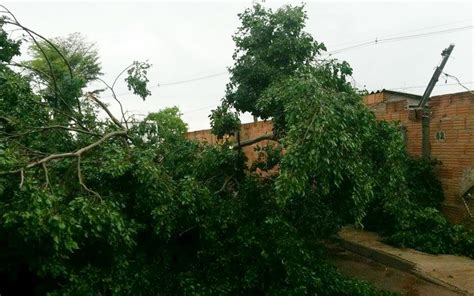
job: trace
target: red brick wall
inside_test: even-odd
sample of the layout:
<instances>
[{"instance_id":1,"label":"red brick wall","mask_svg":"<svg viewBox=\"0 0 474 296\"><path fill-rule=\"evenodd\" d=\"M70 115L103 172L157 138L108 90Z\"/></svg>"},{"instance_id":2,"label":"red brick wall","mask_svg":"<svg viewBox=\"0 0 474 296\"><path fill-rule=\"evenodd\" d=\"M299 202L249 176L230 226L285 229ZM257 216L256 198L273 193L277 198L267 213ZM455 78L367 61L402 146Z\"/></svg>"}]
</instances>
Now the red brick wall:
<instances>
[{"instance_id":1,"label":"red brick wall","mask_svg":"<svg viewBox=\"0 0 474 296\"><path fill-rule=\"evenodd\" d=\"M431 110L430 134L431 156L441 161L438 173L445 195L445 200L443 210L447 217L454 222L459 222L466 216L467 212L460 196L474 184L474 94L464 92L432 97L429 103ZM413 98L404 96L400 94L387 92L378 92L364 97L364 101L374 112L377 118L381 120L400 122L406 130L408 152L413 155L421 155L421 115L419 111L408 110L407 106L414 103ZM272 127L271 121L242 124L241 130L241 140L251 139L271 131ZM211 134L209 130L203 130L188 133L188 138L207 142L212 144L217 143L216 137ZM244 151L250 162L256 159L256 154L254 150L255 145L245 147ZM436 133L444 132L445 140L436 139ZM266 145L264 141L258 145Z\"/></svg>"},{"instance_id":2,"label":"red brick wall","mask_svg":"<svg viewBox=\"0 0 474 296\"><path fill-rule=\"evenodd\" d=\"M272 133L272 125L271 121L258 121L260 122L242 124L240 132L241 141L249 139L252 139L265 134L266 133ZM188 139L194 139L212 144L219 143L215 135L211 134L210 130L200 130L198 131L190 132L186 135ZM244 147L243 151L246 155L248 159L248 163L252 163L256 159L257 155L254 150L257 145L264 146L270 141L261 141L261 142L251 145Z\"/></svg>"},{"instance_id":3,"label":"red brick wall","mask_svg":"<svg viewBox=\"0 0 474 296\"><path fill-rule=\"evenodd\" d=\"M474 95L468 92L431 97L430 104L431 109L430 135L431 155L442 162L439 173L445 195L444 211L448 217L455 222L459 222L467 213L461 198L462 194L474 185ZM444 133L445 139L436 139L436 133Z\"/></svg>"},{"instance_id":4,"label":"red brick wall","mask_svg":"<svg viewBox=\"0 0 474 296\"><path fill-rule=\"evenodd\" d=\"M407 111L407 100L400 100L399 101L383 102L372 104L368 104L368 107L372 109L379 120L392 121L398 121L406 129L407 147L408 152L413 155L421 155L421 119L420 114L418 114L414 111Z\"/></svg>"},{"instance_id":5,"label":"red brick wall","mask_svg":"<svg viewBox=\"0 0 474 296\"><path fill-rule=\"evenodd\" d=\"M468 213L460 196L474 184L474 94L464 92L432 97L429 102L431 112L430 131L431 156L441 162L438 173L445 195L445 201L443 207L443 212L452 222L461 222ZM413 155L421 155L421 115L418 110L407 110L408 98L389 101L386 94L384 100L372 100L372 105L366 100L368 106L375 112L378 119L390 121L398 121L407 129L407 151ZM444 139L436 138L437 133L444 133Z\"/></svg>"}]
</instances>

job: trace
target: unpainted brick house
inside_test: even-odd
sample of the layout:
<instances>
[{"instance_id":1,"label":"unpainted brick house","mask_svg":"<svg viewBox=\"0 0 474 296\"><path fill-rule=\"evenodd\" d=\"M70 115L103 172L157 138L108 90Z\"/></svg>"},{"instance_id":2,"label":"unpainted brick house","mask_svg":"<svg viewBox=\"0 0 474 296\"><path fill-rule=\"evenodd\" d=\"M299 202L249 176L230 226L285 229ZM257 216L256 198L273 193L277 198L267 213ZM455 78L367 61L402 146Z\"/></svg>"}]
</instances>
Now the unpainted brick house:
<instances>
[{"instance_id":1,"label":"unpainted brick house","mask_svg":"<svg viewBox=\"0 0 474 296\"><path fill-rule=\"evenodd\" d=\"M460 222L474 213L474 152L474 94L470 92L462 92L431 97L428 104L431 112L430 129L430 144L431 156L441 162L437 172L442 184L445 195L443 211L452 222ZM381 120L400 122L404 133L408 152L413 155L421 156L422 146L422 135L421 114L420 110L414 110L408 107L418 103L422 96L387 90L382 90L368 94L364 98L364 103L373 110L377 118ZM270 133L272 129L271 121L261 122L242 124L240 134L241 140L251 139L266 133ZM210 133L210 130L188 132L188 138L207 142L212 144L217 143L216 137ZM244 150L250 162L256 159L256 155L254 151L256 144L245 147ZM265 142L260 142L259 145L265 145Z\"/></svg>"},{"instance_id":2,"label":"unpainted brick house","mask_svg":"<svg viewBox=\"0 0 474 296\"><path fill-rule=\"evenodd\" d=\"M474 94L470 92L463 92L430 97L429 101L430 115L430 146L431 156L442 162L437 171L441 181L445 195L443 210L447 217L454 222L459 222L472 214L472 208L473 200L471 196L474 184ZM421 114L420 110L410 110L409 106L417 104L421 97L419 96L386 90L382 90L368 95L364 98L364 102L374 111L377 118L381 120L398 121L403 126L406 133L406 139L407 149L410 154L421 156L422 137Z\"/></svg>"}]
</instances>

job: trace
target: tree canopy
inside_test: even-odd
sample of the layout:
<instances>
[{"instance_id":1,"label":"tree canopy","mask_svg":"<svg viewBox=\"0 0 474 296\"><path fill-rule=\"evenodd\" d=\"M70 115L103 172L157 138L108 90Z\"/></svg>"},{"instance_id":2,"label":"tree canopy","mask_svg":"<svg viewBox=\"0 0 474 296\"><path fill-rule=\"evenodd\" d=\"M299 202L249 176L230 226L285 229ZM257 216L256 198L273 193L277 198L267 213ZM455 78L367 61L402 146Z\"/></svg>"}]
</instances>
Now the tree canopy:
<instances>
[{"instance_id":1,"label":"tree canopy","mask_svg":"<svg viewBox=\"0 0 474 296\"><path fill-rule=\"evenodd\" d=\"M227 86L226 101L232 105L240 112L249 112L256 116L267 118L274 115L267 110L258 108L256 104L263 91L272 84L292 75L300 68L313 63L320 52L325 49L324 44L316 42L311 35L304 31L306 15L303 7L285 6L274 12L258 4L238 15L242 25L233 37L236 47L233 57L236 63L229 70L231 77L230 82Z\"/></svg>"},{"instance_id":2,"label":"tree canopy","mask_svg":"<svg viewBox=\"0 0 474 296\"><path fill-rule=\"evenodd\" d=\"M314 40L310 34L304 31L307 16L303 6L293 6L287 5L274 11L257 4L238 15L242 23L233 37L236 47L233 57L235 62L233 66L229 67L230 82L227 86L222 108L233 108L239 112L249 112L253 115L265 119L271 118L274 124L275 135L279 137L285 132L284 121L285 108L283 103L274 98L263 99L265 92L272 87L282 83L293 76L303 74L311 74L326 85L340 91L352 90L345 77L352 74L352 70L346 62L323 58L321 54L327 51L325 45Z\"/></svg>"}]
</instances>

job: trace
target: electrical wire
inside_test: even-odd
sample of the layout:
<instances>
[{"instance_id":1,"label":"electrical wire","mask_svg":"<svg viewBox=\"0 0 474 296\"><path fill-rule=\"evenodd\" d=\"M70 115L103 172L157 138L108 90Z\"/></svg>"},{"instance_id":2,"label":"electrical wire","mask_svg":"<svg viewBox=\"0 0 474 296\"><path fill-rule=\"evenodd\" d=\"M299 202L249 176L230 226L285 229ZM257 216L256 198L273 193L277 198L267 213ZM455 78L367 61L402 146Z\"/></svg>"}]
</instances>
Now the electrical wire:
<instances>
[{"instance_id":1,"label":"electrical wire","mask_svg":"<svg viewBox=\"0 0 474 296\"><path fill-rule=\"evenodd\" d=\"M388 35L387 37L359 43L351 46L346 47L331 51L327 51L330 55L334 55L352 49L366 47L371 45L375 45L380 43L384 43L395 42L409 39L420 38L434 35L450 33L462 31L474 28L471 24L470 26L466 26L435 31L423 33L407 35L398 36L394 37L388 37L389 36L395 36L393 35ZM151 86L150 88L153 88L165 86L170 86L194 82L224 75L228 73L227 71L224 71L194 78L163 83ZM407 32L414 32L430 28L440 27L445 25L438 25L440 26L435 26L423 28L415 30L409 31ZM118 93L117 96L131 94L131 92ZM104 98L111 97L113 96L104 96ZM409 87L412 88L417 88L415 87Z\"/></svg>"},{"instance_id":2,"label":"electrical wire","mask_svg":"<svg viewBox=\"0 0 474 296\"><path fill-rule=\"evenodd\" d=\"M210 105L202 107L196 109L188 110L182 112L183 114L187 114L202 110L203 110L213 107L215 107L219 104L213 104L211 105Z\"/></svg>"},{"instance_id":3,"label":"electrical wire","mask_svg":"<svg viewBox=\"0 0 474 296\"><path fill-rule=\"evenodd\" d=\"M150 86L149 88L155 88L165 86L170 86L175 85L188 83L211 78L221 76L228 73L226 70L225 72L221 72L207 75L190 79L163 83L158 83L160 84ZM127 92L126 92L115 94L118 96L132 94L131 90ZM103 98L107 98L114 97L111 95L106 95L108 96L103 96Z\"/></svg>"},{"instance_id":4,"label":"electrical wire","mask_svg":"<svg viewBox=\"0 0 474 296\"><path fill-rule=\"evenodd\" d=\"M464 88L465 89L469 92L473 94L474 94L474 91L465 86L456 76L448 74L449 73L442 72L446 77L451 78L455 80L456 80L457 84Z\"/></svg>"},{"instance_id":5,"label":"electrical wire","mask_svg":"<svg viewBox=\"0 0 474 296\"><path fill-rule=\"evenodd\" d=\"M400 41L410 39L425 37L435 35L450 33L462 31L474 28L474 25L466 26L461 27L429 32L416 34L399 36L395 37L375 39L375 40L365 42L346 47L327 52L332 55L337 54L341 52L356 48L359 48L382 43L386 43Z\"/></svg>"},{"instance_id":6,"label":"electrical wire","mask_svg":"<svg viewBox=\"0 0 474 296\"><path fill-rule=\"evenodd\" d=\"M456 24L464 23L470 21L471 23L474 19L474 18L470 18L472 19L459 20L459 21L447 23L439 25L424 27L413 30L405 31L394 34L390 34L385 36L381 36L380 39L388 38L389 37L393 37L410 33L422 31L428 29L438 28ZM373 41L373 39L368 39L370 40L365 39L357 42L347 42L334 45L331 47L336 47L353 44L356 43L361 43L366 42Z\"/></svg>"},{"instance_id":7,"label":"electrical wire","mask_svg":"<svg viewBox=\"0 0 474 296\"><path fill-rule=\"evenodd\" d=\"M386 89L395 90L414 89L419 88L426 88L426 84L424 85L411 86L403 87L392 88L388 88ZM447 83L438 85L436 85L441 87L446 86L450 86L459 85L459 83ZM474 82L463 82L462 84L466 85L467 84L474 84Z\"/></svg>"},{"instance_id":8,"label":"electrical wire","mask_svg":"<svg viewBox=\"0 0 474 296\"><path fill-rule=\"evenodd\" d=\"M472 29L474 26L471 25L462 27L454 28L417 34L407 35L377 39L360 43L328 52L332 55L338 54L338 53L352 49L364 47L381 43L386 43L400 41L409 39L425 37L434 35L450 33ZM203 80L228 74L228 72L224 71L190 79L174 81L170 82L162 83L149 87L152 88L166 86L170 86L188 83ZM122 95L130 94L131 92L118 93L117 96ZM106 96L103 98L112 97L110 96Z\"/></svg>"},{"instance_id":9,"label":"electrical wire","mask_svg":"<svg viewBox=\"0 0 474 296\"><path fill-rule=\"evenodd\" d=\"M470 82L461 82L454 76L443 72L443 74L450 76L456 79L458 83L448 83L437 85L440 86L450 86L459 85L472 92L473 91L469 89L464 85L473 84L474 84L474 81ZM208 108L217 106L219 104L214 104L206 106L195 109L183 111L182 113L185 114L191 113L197 111L203 110ZM418 85L416 86L399 87L395 88L388 88L386 89L393 90L414 89L419 88L424 88L427 86L425 85ZM354 81L355 83L355 78Z\"/></svg>"},{"instance_id":10,"label":"electrical wire","mask_svg":"<svg viewBox=\"0 0 474 296\"><path fill-rule=\"evenodd\" d=\"M177 81L165 83L158 84L158 86L167 86L180 84L192 82L206 79L221 76L229 73L226 70L225 72L221 72L204 76L191 79Z\"/></svg>"}]
</instances>

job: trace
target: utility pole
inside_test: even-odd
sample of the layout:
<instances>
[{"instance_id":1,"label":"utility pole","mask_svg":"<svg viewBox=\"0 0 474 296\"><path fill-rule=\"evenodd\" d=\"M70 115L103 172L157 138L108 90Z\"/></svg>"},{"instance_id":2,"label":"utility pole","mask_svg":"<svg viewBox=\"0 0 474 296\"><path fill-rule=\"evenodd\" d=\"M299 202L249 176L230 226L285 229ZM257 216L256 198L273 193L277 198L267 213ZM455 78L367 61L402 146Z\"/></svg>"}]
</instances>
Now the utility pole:
<instances>
[{"instance_id":1,"label":"utility pole","mask_svg":"<svg viewBox=\"0 0 474 296\"><path fill-rule=\"evenodd\" d=\"M428 103L431 93L435 86L447 62L454 47L454 44L450 44L448 48L444 49L441 54L443 58L439 66L437 66L435 71L419 103L415 108L422 110L422 156L425 158L430 158L430 111Z\"/></svg>"}]
</instances>

